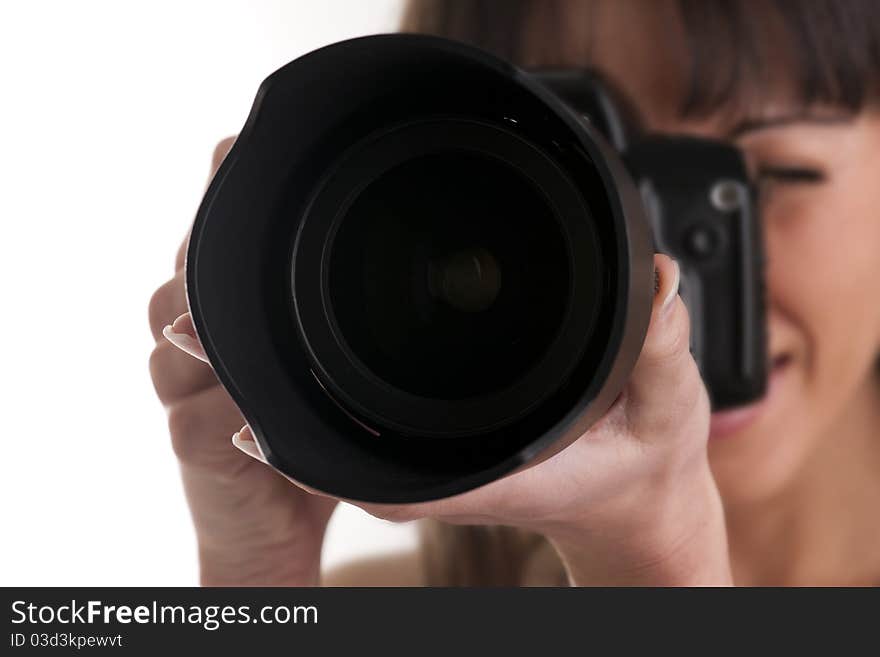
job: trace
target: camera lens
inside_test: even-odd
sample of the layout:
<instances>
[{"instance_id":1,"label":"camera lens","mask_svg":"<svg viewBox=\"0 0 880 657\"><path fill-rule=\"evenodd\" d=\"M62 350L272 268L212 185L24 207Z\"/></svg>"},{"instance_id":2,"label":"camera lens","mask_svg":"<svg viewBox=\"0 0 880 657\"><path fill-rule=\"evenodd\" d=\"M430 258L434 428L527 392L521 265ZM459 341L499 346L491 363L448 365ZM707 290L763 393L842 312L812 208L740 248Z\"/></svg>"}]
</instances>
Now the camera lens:
<instances>
[{"instance_id":1,"label":"camera lens","mask_svg":"<svg viewBox=\"0 0 880 657\"><path fill-rule=\"evenodd\" d=\"M392 386L417 396L446 400L485 395L516 382L547 352L562 322L569 300L569 259L560 225L541 193L529 179L499 159L475 153L453 152L425 155L400 164L371 183L350 205L329 251L329 303L346 348L370 373Z\"/></svg>"},{"instance_id":2,"label":"camera lens","mask_svg":"<svg viewBox=\"0 0 880 657\"><path fill-rule=\"evenodd\" d=\"M650 319L653 269L650 230L637 189L619 158L595 130L536 77L469 46L433 37L397 34L357 39L323 48L281 68L263 83L248 120L201 203L186 255L187 296L195 325L219 379L242 411L268 463L303 485L343 498L390 503L430 500L467 491L555 453L575 440L611 406L635 364Z\"/></svg>"},{"instance_id":3,"label":"camera lens","mask_svg":"<svg viewBox=\"0 0 880 657\"><path fill-rule=\"evenodd\" d=\"M602 309L609 270L595 222L577 183L542 148L502 124L454 118L431 118L389 127L365 138L332 166L311 200L294 247L293 276L295 319L321 385L337 402L367 423L409 436L446 437L482 434L515 423L561 390L589 347Z\"/></svg>"},{"instance_id":4,"label":"camera lens","mask_svg":"<svg viewBox=\"0 0 880 657\"><path fill-rule=\"evenodd\" d=\"M436 262L429 263L429 287L433 296L441 298L454 307L465 312L475 312L486 310L496 299L500 290L500 270L497 261L491 253L481 248L470 248L445 256Z\"/></svg>"}]
</instances>

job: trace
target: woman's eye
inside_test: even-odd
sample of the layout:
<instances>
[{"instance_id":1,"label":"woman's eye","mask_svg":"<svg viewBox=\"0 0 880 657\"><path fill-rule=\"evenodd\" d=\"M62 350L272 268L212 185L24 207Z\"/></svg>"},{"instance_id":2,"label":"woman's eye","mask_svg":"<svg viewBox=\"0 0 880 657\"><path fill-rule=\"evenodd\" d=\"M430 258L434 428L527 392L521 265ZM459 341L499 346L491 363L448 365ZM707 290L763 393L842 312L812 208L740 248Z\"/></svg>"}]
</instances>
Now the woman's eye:
<instances>
[{"instance_id":1,"label":"woman's eye","mask_svg":"<svg viewBox=\"0 0 880 657\"><path fill-rule=\"evenodd\" d=\"M825 177L823 172L814 168L779 166L763 166L758 169L756 178L758 182L769 181L784 183L818 183L824 181Z\"/></svg>"},{"instance_id":2,"label":"woman's eye","mask_svg":"<svg viewBox=\"0 0 880 657\"><path fill-rule=\"evenodd\" d=\"M819 184L825 180L825 174L820 170L815 168L783 166L768 166L760 166L756 173L754 181L756 186L760 203L764 205L769 201L777 190L790 188L794 189L800 186Z\"/></svg>"}]
</instances>

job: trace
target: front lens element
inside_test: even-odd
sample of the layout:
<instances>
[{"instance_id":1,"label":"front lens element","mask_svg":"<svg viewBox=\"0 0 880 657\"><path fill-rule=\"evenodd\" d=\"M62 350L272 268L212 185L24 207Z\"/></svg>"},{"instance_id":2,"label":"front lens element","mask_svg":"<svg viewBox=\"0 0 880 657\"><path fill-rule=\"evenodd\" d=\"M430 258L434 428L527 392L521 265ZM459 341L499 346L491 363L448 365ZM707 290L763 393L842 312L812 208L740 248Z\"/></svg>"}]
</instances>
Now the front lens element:
<instances>
[{"instance_id":1,"label":"front lens element","mask_svg":"<svg viewBox=\"0 0 880 657\"><path fill-rule=\"evenodd\" d=\"M569 258L559 223L538 189L516 169L498 159L476 153L457 151L424 155L400 164L377 178L350 205L332 245L329 263L330 302L342 337L354 356L379 379L412 394L437 399L458 399L488 394L518 381L542 358L560 329L569 300Z\"/></svg>"}]
</instances>

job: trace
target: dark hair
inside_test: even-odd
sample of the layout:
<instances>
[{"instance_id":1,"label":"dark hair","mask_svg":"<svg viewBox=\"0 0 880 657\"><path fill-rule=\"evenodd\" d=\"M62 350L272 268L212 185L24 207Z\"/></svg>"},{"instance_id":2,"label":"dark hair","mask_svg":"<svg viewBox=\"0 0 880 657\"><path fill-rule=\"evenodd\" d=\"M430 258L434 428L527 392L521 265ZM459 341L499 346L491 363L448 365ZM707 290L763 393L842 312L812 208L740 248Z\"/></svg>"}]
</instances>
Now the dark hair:
<instances>
[{"instance_id":1,"label":"dark hair","mask_svg":"<svg viewBox=\"0 0 880 657\"><path fill-rule=\"evenodd\" d=\"M781 70L794 101L804 105L823 104L858 112L867 102L876 102L880 88L880 2L875 0L675 0L668 6L679 13L690 53L690 79L680 110L684 116L706 115L735 100L762 98L776 90ZM567 20L564 0L409 0L402 30L444 36L476 45L521 66L529 50L540 37L543 52L562 41ZM531 21L540 16L545 34L529 36Z\"/></svg>"}]
</instances>

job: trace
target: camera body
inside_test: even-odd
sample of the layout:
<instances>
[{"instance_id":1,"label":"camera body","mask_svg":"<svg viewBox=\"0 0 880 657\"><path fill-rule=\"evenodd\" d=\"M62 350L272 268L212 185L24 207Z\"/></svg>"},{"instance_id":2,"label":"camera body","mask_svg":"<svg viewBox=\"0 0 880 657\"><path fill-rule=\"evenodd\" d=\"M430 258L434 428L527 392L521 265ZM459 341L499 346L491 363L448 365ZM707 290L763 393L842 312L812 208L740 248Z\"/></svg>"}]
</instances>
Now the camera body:
<instances>
[{"instance_id":1,"label":"camera body","mask_svg":"<svg viewBox=\"0 0 880 657\"><path fill-rule=\"evenodd\" d=\"M764 255L760 219L744 161L737 147L720 141L682 136L662 136L645 133L627 102L601 76L586 70L533 71L535 78L554 92L595 127L620 154L639 188L652 231L655 250L675 258L681 269L680 294L689 311L691 326L691 351L699 367L715 411L754 401L766 391L766 341Z\"/></svg>"},{"instance_id":2,"label":"camera body","mask_svg":"<svg viewBox=\"0 0 880 657\"><path fill-rule=\"evenodd\" d=\"M193 226L186 261L187 298L198 335L219 379L239 406L268 462L296 481L338 497L396 504L458 494L545 459L577 439L608 410L626 383L644 342L654 297L653 252L663 250L681 263L683 295L691 313L694 352L716 408L745 403L763 394L766 376L760 233L745 168L736 149L715 141L642 135L604 83L584 71L525 72L470 46L434 37L397 34L355 39L323 48L286 65L264 81L241 133L209 186Z\"/></svg>"}]
</instances>

